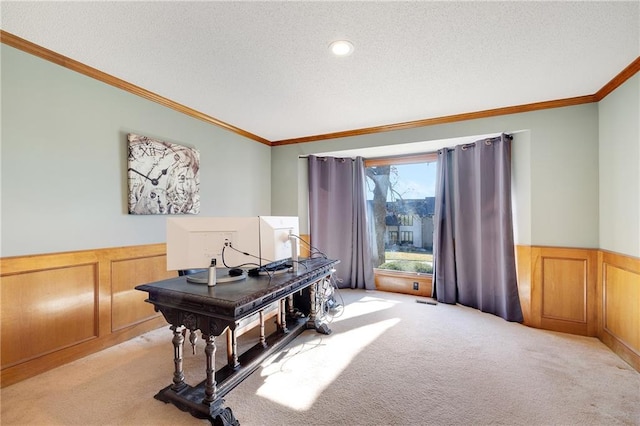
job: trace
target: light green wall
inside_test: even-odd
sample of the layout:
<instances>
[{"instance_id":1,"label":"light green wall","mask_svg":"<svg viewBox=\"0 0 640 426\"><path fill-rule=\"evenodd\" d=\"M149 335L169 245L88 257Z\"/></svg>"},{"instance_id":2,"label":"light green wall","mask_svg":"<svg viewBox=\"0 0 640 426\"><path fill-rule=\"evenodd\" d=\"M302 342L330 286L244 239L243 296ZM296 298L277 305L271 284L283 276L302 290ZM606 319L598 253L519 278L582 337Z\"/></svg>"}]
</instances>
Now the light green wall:
<instances>
[{"instance_id":1,"label":"light green wall","mask_svg":"<svg viewBox=\"0 0 640 426\"><path fill-rule=\"evenodd\" d=\"M165 216L136 216L127 214L126 134L132 132L198 148L201 158L201 216L248 216L270 214L271 148L72 71L5 45L1 45L1 205L1 256L11 256L165 242Z\"/></svg>"},{"instance_id":2,"label":"light green wall","mask_svg":"<svg viewBox=\"0 0 640 426\"><path fill-rule=\"evenodd\" d=\"M201 154L201 216L301 215L301 232L306 232L306 166L297 156L332 151L435 140L501 132L513 133L514 194L517 244L599 248L636 256L640 256L640 86L638 74L599 103L522 113L419 128L271 148L1 44L2 110L1 117L1 256L9 256L163 242L165 216L131 216L126 213L126 133L134 132L198 148Z\"/></svg>"},{"instance_id":3,"label":"light green wall","mask_svg":"<svg viewBox=\"0 0 640 426\"><path fill-rule=\"evenodd\" d=\"M513 132L514 138L512 144L512 205L513 211L514 243L518 245L531 245L532 238L531 231L531 166L530 162L531 154L531 131Z\"/></svg>"},{"instance_id":4,"label":"light green wall","mask_svg":"<svg viewBox=\"0 0 640 426\"><path fill-rule=\"evenodd\" d=\"M599 103L599 132L600 148L599 152L600 168L600 245L602 249L640 257L640 74L637 74Z\"/></svg>"},{"instance_id":5,"label":"light green wall","mask_svg":"<svg viewBox=\"0 0 640 426\"><path fill-rule=\"evenodd\" d=\"M521 244L598 248L598 112L596 103L552 109L425 127L309 143L274 147L272 154L272 214L299 214L302 218L306 218L306 211L300 209L305 203L297 197L304 197L304 192L297 187L298 156L373 146L392 145L503 132L515 134L513 145L516 216L516 243Z\"/></svg>"}]
</instances>

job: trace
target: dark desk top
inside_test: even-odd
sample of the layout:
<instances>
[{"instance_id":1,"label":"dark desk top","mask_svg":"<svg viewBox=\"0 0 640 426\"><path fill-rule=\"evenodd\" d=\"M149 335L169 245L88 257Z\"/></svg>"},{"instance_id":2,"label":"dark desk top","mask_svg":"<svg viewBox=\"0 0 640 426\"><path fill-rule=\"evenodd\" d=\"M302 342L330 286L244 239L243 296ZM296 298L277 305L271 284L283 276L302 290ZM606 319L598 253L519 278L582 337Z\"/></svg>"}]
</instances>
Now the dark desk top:
<instances>
[{"instance_id":1,"label":"dark desk top","mask_svg":"<svg viewBox=\"0 0 640 426\"><path fill-rule=\"evenodd\" d=\"M306 287L318 279L331 274L332 267L340 261L320 258L311 259L301 259L297 272L285 272L268 276L248 277L243 280L219 283L213 287L209 287L205 284L199 284L187 282L188 277L184 276L136 286L135 289L149 293L149 297L146 301L158 307L174 308L202 314L211 317L235 321L261 309L276 300L280 299Z\"/></svg>"}]
</instances>

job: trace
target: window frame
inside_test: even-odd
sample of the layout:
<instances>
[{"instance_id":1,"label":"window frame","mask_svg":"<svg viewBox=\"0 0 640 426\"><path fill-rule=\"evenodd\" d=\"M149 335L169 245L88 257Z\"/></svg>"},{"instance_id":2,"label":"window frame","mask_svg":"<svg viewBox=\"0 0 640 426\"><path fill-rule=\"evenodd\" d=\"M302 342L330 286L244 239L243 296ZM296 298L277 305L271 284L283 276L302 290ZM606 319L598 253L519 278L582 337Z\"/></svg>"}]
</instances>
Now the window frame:
<instances>
[{"instance_id":1,"label":"window frame","mask_svg":"<svg viewBox=\"0 0 640 426\"><path fill-rule=\"evenodd\" d=\"M437 162L438 156L437 152L428 152L430 153L411 154L387 157L369 158L364 160L364 164L365 168L371 167L400 165L405 164L426 163ZM427 276L432 277L433 273L414 272L398 271L387 269L380 269L374 266L374 274L378 271L384 271L384 274L389 275L400 275ZM399 244L401 238L401 231L399 229L397 232Z\"/></svg>"},{"instance_id":2,"label":"window frame","mask_svg":"<svg viewBox=\"0 0 640 426\"><path fill-rule=\"evenodd\" d=\"M437 152L430 152L432 153L415 154L396 156L390 157L370 158L364 160L364 167L373 167L391 165L405 164L409 164L425 162L433 162L437 161Z\"/></svg>"}]
</instances>

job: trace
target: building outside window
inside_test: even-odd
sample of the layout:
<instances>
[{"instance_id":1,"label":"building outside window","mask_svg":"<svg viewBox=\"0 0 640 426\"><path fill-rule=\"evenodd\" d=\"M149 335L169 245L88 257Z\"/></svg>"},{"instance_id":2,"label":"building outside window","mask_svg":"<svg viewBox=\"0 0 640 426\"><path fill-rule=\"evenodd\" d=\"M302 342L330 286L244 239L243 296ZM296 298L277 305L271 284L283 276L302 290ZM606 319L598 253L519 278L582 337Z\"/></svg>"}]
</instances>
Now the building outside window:
<instances>
[{"instance_id":1,"label":"building outside window","mask_svg":"<svg viewBox=\"0 0 640 426\"><path fill-rule=\"evenodd\" d=\"M367 160L365 164L367 180L367 202L369 221L372 225L371 238L375 253L374 268L397 270L408 272L431 273L433 265L433 218L435 207L436 154L425 154L416 156L400 157L388 159Z\"/></svg>"}]
</instances>

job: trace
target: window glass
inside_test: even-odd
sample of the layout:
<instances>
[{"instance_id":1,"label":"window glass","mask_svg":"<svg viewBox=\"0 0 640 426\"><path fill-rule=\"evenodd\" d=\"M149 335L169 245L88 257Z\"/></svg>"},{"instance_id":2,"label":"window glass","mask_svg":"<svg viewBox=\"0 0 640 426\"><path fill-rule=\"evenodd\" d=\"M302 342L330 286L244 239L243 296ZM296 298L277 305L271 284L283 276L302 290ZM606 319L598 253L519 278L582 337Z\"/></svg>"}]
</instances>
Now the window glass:
<instances>
[{"instance_id":1,"label":"window glass","mask_svg":"<svg viewBox=\"0 0 640 426\"><path fill-rule=\"evenodd\" d=\"M385 160L367 160L366 165L367 187L367 209L375 252L377 256L374 260L374 267L409 272L432 273L433 257L433 220L435 205L436 158L434 154L415 158L409 157Z\"/></svg>"}]
</instances>

